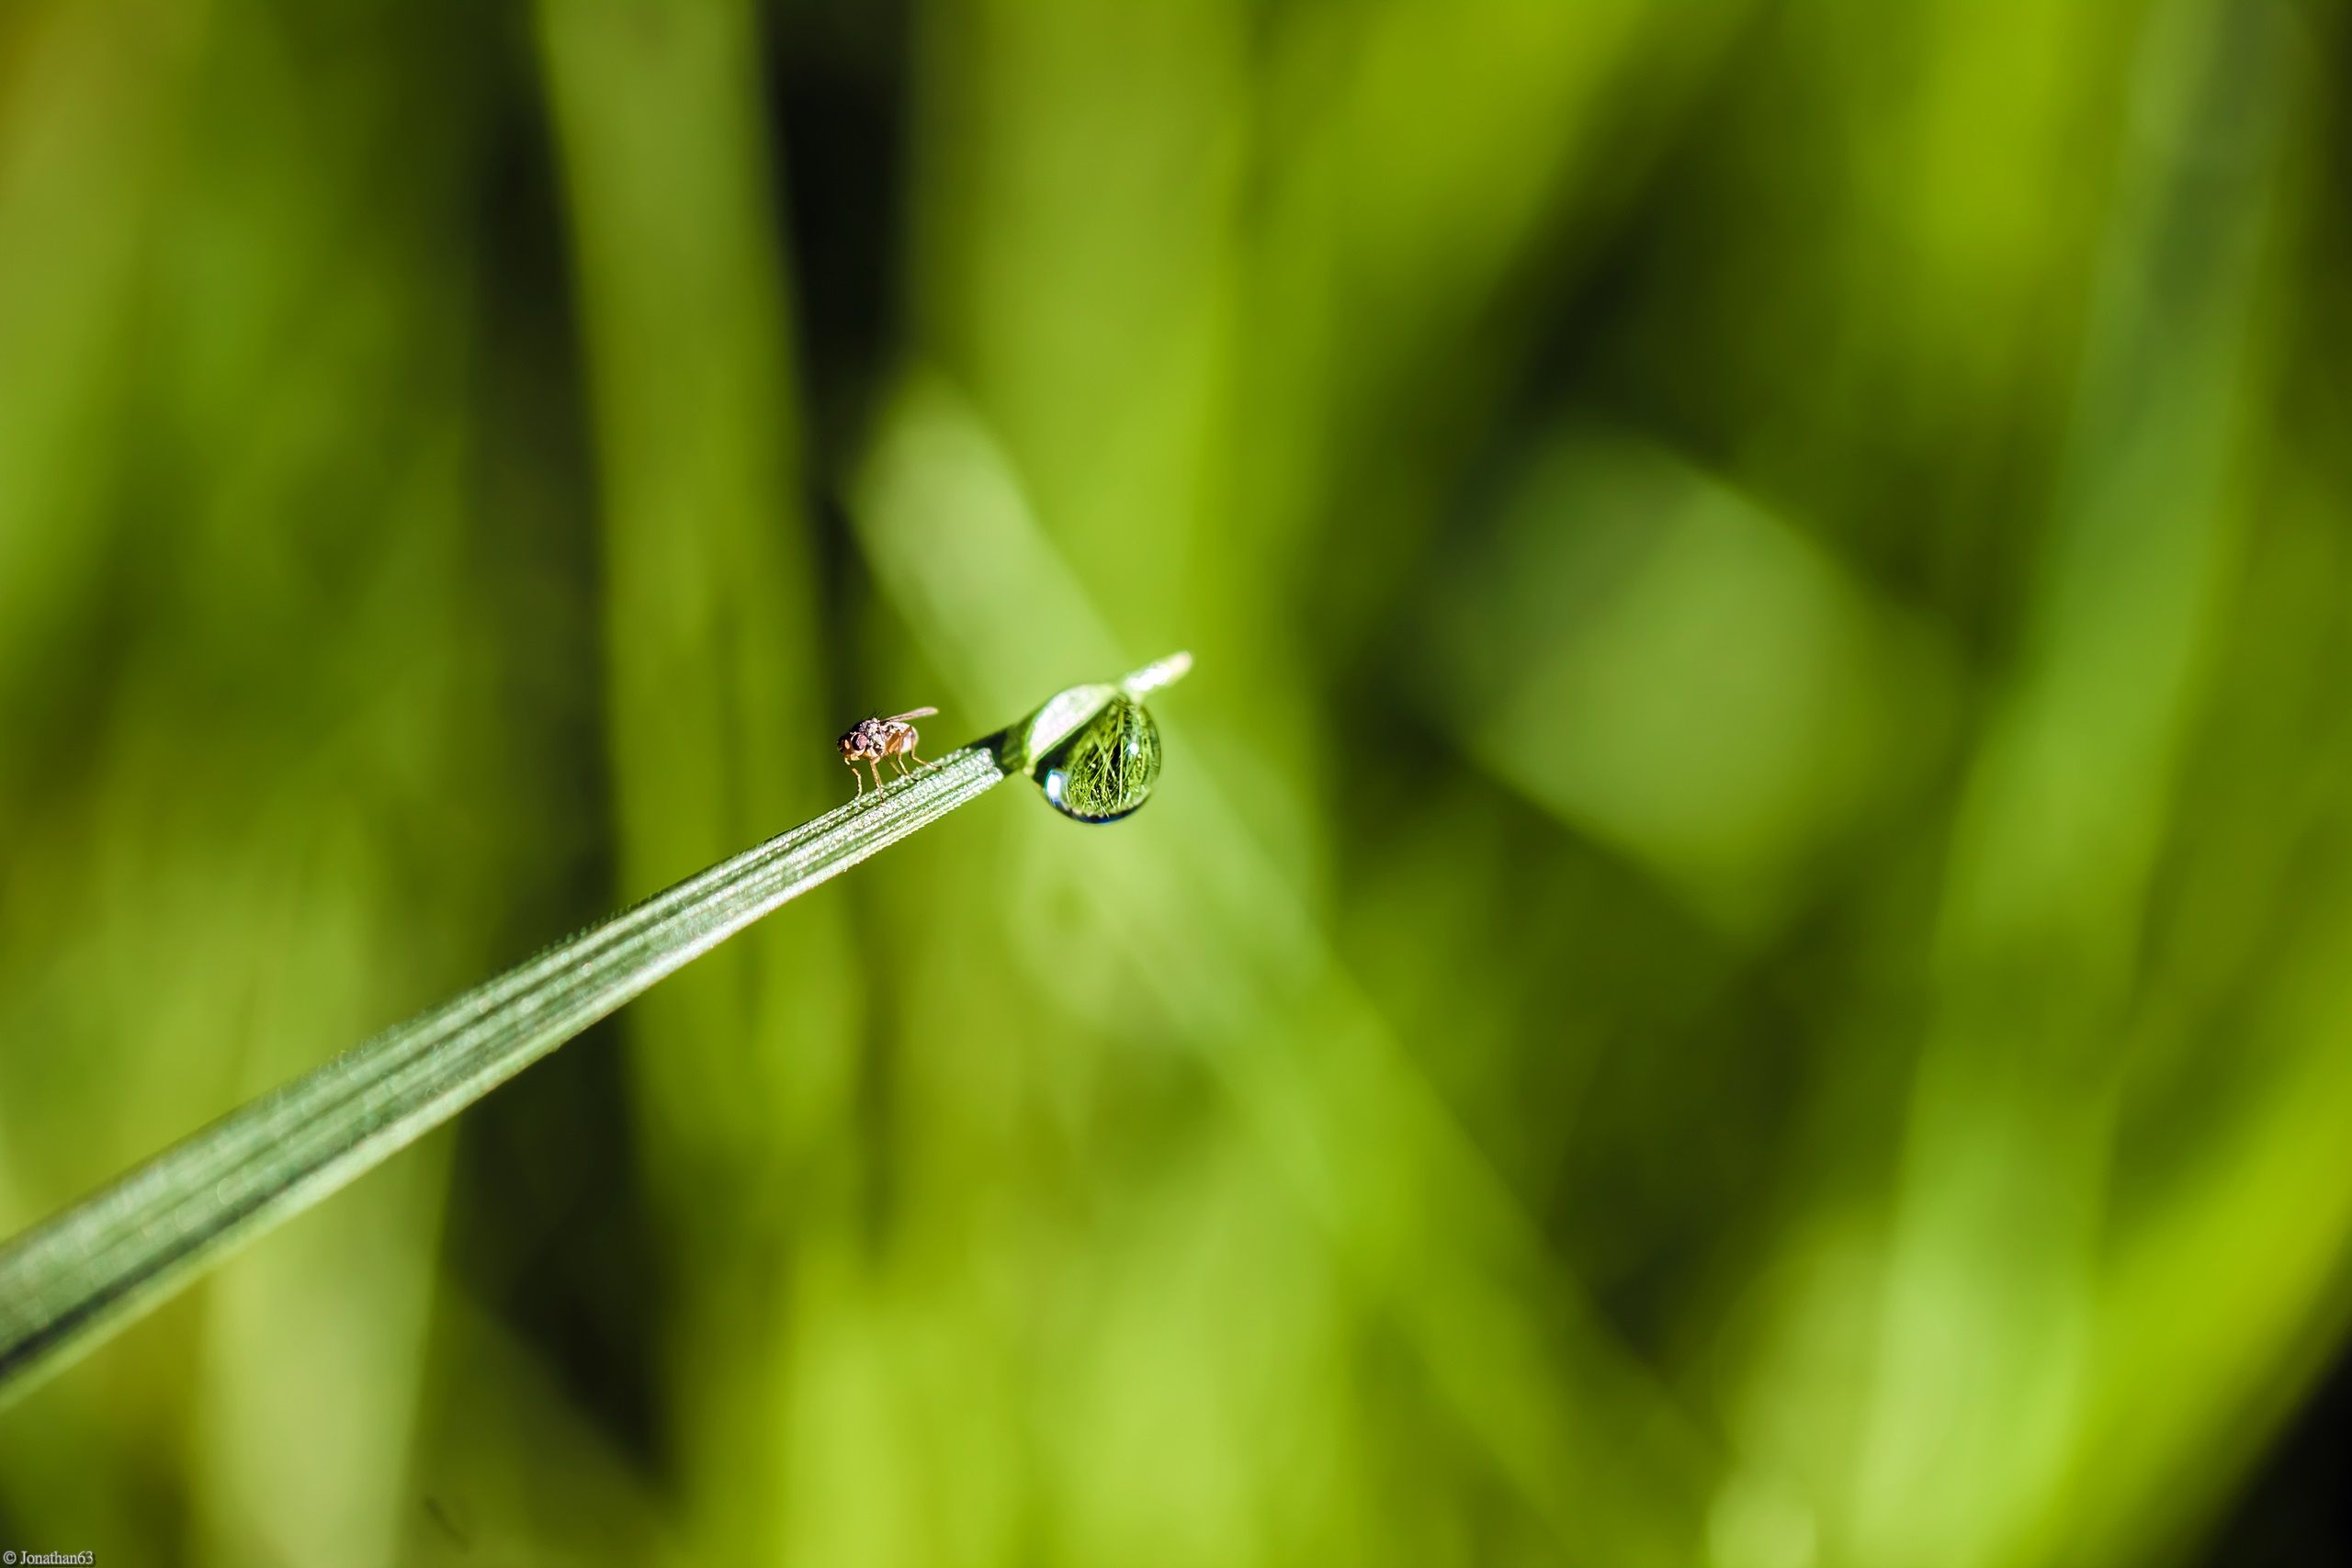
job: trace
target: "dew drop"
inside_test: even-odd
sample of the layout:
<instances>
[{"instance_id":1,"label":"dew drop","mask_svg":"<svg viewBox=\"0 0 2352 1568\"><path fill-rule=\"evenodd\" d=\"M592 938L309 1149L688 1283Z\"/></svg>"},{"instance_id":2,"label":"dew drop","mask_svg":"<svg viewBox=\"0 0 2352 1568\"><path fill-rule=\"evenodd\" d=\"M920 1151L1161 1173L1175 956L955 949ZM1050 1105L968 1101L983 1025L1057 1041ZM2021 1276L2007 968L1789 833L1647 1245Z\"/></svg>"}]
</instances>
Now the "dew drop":
<instances>
[{"instance_id":1,"label":"dew drop","mask_svg":"<svg viewBox=\"0 0 2352 1568\"><path fill-rule=\"evenodd\" d=\"M1041 754L1030 773L1050 805L1077 821L1096 824L1115 820L1136 811L1148 797L1161 765L1161 740L1156 723L1144 705L1123 695L1114 695L1089 720Z\"/></svg>"}]
</instances>

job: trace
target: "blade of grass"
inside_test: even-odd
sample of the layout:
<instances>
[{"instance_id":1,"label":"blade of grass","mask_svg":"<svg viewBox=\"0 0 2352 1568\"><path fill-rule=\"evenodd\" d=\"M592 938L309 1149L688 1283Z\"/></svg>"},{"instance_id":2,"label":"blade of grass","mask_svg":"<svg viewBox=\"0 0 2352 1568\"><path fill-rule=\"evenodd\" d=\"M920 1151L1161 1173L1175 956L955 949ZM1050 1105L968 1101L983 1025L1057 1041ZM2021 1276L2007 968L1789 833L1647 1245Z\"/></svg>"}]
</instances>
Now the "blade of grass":
<instances>
[{"instance_id":1,"label":"blade of grass","mask_svg":"<svg viewBox=\"0 0 2352 1568\"><path fill-rule=\"evenodd\" d=\"M528 7L552 152L562 177L569 268L593 422L612 844L623 886L650 886L763 834L778 810L798 818L839 784L796 759L792 738L824 732L820 676L831 649L822 626L798 354L788 145L771 77L780 20L748 0L646 6L640 0L544 0ZM862 1130L854 1110L863 1056L857 951L845 912L830 906L729 946L630 1010L616 1062L643 1224L664 1238L665 1295L648 1357L664 1371L652 1395L677 1445L669 1457L679 1560L761 1561L775 1557L775 1408L781 1399L780 1318L743 1307L769 1297L787 1259L755 1232L778 1190L795 1193L797 1235L828 1229L844 1184L797 1179L841 1168Z\"/></svg>"},{"instance_id":2,"label":"blade of grass","mask_svg":"<svg viewBox=\"0 0 2352 1568\"><path fill-rule=\"evenodd\" d=\"M1892 1223L1876 1371L1846 1538L1860 1561L1982 1564L2093 1560L2056 1533L2093 1481L2110 1483L2117 1445L2081 1446L2104 1396L2144 1443L2169 1412L2191 1410L2208 1363L2165 1364L2163 1404L2145 1404L2150 1367L2108 1361L2114 1325L2101 1320L2100 1273L2118 1237L2110 1212L2119 1106L2144 1002L2147 906L2176 826L2175 796L2247 516L2232 481L2245 435L2232 412L2263 347L2262 252L2295 76L2283 7L2166 0L2145 24L2077 406L2051 525L2025 606L2019 663L1987 717L1959 807L1937 937L1938 996L1920 1051ZM2168 1478L2123 1506L2117 1518L2143 1519L2182 1484Z\"/></svg>"},{"instance_id":3,"label":"blade of grass","mask_svg":"<svg viewBox=\"0 0 2352 1568\"><path fill-rule=\"evenodd\" d=\"M7 1398L123 1325L241 1244L333 1193L662 979L774 910L989 790L1089 717L1117 687L1072 687L1019 723L942 756L933 767L865 795L695 875L243 1106L0 1250L0 1398ZM1189 663L1181 654L1129 675L1125 687L1137 695L1181 675Z\"/></svg>"}]
</instances>

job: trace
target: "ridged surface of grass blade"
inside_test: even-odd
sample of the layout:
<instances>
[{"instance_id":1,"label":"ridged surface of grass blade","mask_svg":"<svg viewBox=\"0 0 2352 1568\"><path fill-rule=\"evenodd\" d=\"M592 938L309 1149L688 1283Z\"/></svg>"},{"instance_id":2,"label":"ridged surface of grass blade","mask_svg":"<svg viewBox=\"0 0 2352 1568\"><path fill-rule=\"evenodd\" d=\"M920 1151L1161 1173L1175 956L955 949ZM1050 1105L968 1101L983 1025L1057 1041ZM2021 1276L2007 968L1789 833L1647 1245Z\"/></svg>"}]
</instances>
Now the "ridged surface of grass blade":
<instances>
[{"instance_id":1,"label":"ridged surface of grass blade","mask_svg":"<svg viewBox=\"0 0 2352 1568\"><path fill-rule=\"evenodd\" d=\"M438 1007L386 1032L214 1122L0 1250L0 1399L91 1345L244 1241L335 1191L679 968L787 902L986 792L1087 718L1120 688L1104 684L1071 688L1043 705L1029 719L940 757L933 766L865 795L673 886ZM1129 676L1125 689L1138 695L1181 675L1190 661L1181 654Z\"/></svg>"}]
</instances>

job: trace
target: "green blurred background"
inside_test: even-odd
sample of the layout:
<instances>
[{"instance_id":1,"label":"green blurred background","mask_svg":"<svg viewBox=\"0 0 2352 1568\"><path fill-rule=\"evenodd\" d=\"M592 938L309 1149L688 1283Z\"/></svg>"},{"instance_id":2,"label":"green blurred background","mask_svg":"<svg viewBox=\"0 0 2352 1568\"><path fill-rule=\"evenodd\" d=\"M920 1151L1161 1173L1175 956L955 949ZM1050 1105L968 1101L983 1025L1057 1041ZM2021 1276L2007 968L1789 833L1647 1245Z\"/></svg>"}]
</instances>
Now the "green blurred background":
<instances>
[{"instance_id":1,"label":"green blurred background","mask_svg":"<svg viewBox=\"0 0 2352 1568\"><path fill-rule=\"evenodd\" d=\"M951 745L1071 684L1188 646L1159 795L1123 827L1081 830L1008 786L734 942L0 1415L0 1539L119 1563L1566 1564L1788 1568L2343 1562L2352 1382L2328 1382L2352 1294L2352 724L2342 695L2352 583L2352 129L2340 8L2274 0L1815 4L1758 0L6 0L0 57L0 1232L25 1226L214 1114L613 908L847 796L831 737L863 715L936 703Z\"/></svg>"}]
</instances>

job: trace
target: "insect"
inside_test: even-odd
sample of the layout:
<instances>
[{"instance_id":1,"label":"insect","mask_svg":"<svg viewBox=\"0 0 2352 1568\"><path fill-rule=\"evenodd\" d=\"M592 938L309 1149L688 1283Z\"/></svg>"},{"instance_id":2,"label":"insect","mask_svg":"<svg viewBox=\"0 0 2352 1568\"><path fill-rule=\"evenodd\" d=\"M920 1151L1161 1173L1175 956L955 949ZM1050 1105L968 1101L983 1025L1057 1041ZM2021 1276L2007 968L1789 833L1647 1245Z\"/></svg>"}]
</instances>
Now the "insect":
<instances>
[{"instance_id":1,"label":"insect","mask_svg":"<svg viewBox=\"0 0 2352 1568\"><path fill-rule=\"evenodd\" d=\"M873 773L877 790L882 784L878 764L885 757L893 760L900 774L908 773L902 756L912 756L917 763L927 768L933 765L915 753L919 732L909 720L938 713L937 708L925 706L887 717L867 717L841 737L838 745L842 759L857 779L857 795L862 795L865 776L855 772L862 761Z\"/></svg>"}]
</instances>

